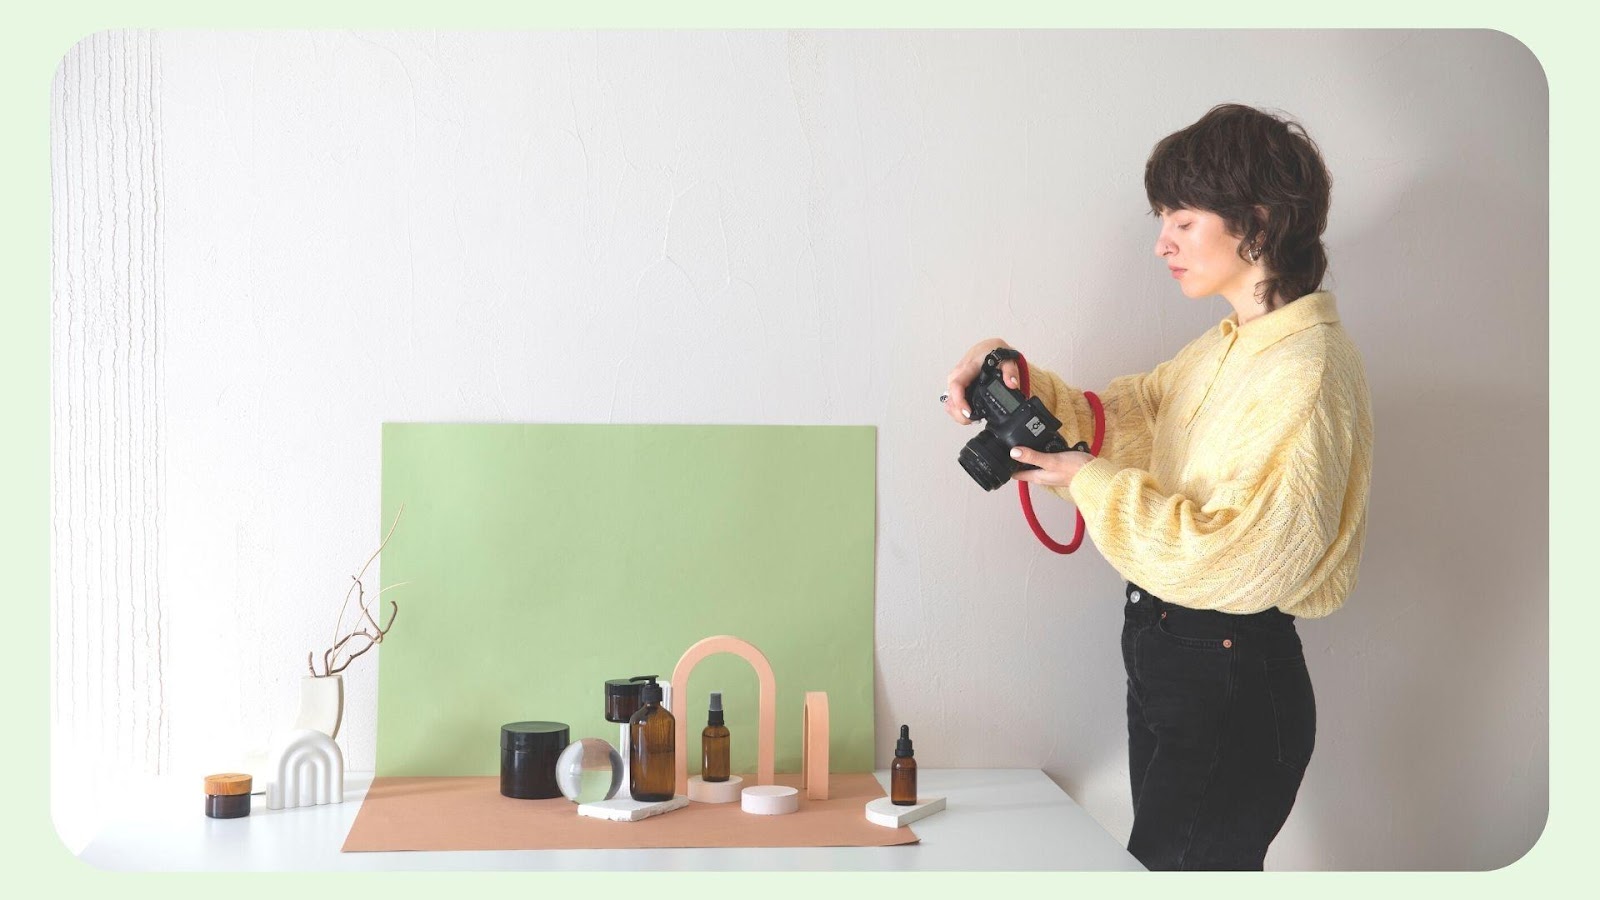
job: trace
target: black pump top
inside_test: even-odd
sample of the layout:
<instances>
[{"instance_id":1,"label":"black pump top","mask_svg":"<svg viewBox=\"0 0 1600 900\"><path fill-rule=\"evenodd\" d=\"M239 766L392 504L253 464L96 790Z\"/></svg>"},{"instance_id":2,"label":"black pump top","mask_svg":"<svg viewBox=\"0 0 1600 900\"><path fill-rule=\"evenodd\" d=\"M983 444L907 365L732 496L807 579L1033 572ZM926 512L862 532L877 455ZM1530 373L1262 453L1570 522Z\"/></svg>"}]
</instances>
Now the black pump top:
<instances>
[{"instance_id":1,"label":"black pump top","mask_svg":"<svg viewBox=\"0 0 1600 900\"><path fill-rule=\"evenodd\" d=\"M630 680L646 682L641 687L640 699L642 703L647 704L653 703L658 704L662 701L663 695L662 689L656 681L657 675L638 676Z\"/></svg>"},{"instance_id":2,"label":"black pump top","mask_svg":"<svg viewBox=\"0 0 1600 900\"><path fill-rule=\"evenodd\" d=\"M897 744L895 755L897 757L904 758L913 756L913 747L912 742L909 736L909 727L903 724L900 729L900 735Z\"/></svg>"},{"instance_id":3,"label":"black pump top","mask_svg":"<svg viewBox=\"0 0 1600 900\"><path fill-rule=\"evenodd\" d=\"M724 725L724 714L720 692L711 692L709 705L708 726L720 726Z\"/></svg>"}]
</instances>

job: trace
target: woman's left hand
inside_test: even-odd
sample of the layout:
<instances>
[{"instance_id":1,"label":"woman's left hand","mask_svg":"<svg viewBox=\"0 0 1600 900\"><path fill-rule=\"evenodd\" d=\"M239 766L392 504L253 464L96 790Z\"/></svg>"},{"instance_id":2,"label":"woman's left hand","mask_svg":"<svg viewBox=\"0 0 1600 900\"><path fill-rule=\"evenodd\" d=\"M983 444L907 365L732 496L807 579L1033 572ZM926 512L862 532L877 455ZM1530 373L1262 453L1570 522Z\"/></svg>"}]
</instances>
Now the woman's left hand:
<instances>
[{"instance_id":1,"label":"woman's left hand","mask_svg":"<svg viewBox=\"0 0 1600 900\"><path fill-rule=\"evenodd\" d=\"M1024 481L1049 487L1068 487L1075 473L1095 457L1087 453L1074 451L1055 453L1045 453L1018 446L1011 453L1013 459L1019 462L1038 466L1038 469L1024 469L1013 473L1012 478L1019 481Z\"/></svg>"}]
</instances>

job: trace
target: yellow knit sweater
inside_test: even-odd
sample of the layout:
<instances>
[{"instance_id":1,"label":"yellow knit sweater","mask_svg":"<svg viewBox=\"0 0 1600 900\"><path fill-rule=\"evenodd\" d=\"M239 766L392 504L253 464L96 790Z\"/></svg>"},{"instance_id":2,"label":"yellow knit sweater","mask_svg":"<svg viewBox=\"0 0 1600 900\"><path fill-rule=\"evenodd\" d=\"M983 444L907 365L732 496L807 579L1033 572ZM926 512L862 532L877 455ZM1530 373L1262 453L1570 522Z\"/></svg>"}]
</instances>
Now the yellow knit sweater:
<instances>
[{"instance_id":1,"label":"yellow knit sweater","mask_svg":"<svg viewBox=\"0 0 1600 900\"><path fill-rule=\"evenodd\" d=\"M1097 548L1121 575L1173 604L1249 614L1274 607L1297 617L1318 618L1337 609L1353 589L1364 539L1374 433L1362 359L1339 323L1333 293L1312 293L1240 326L1233 314L1150 372L1116 379L1101 393L1107 427L1101 455L1078 471L1069 489ZM1030 365L1031 390L1063 421L1062 433L1069 443L1093 440L1093 415L1081 391L1065 385L1054 373Z\"/></svg>"}]
</instances>

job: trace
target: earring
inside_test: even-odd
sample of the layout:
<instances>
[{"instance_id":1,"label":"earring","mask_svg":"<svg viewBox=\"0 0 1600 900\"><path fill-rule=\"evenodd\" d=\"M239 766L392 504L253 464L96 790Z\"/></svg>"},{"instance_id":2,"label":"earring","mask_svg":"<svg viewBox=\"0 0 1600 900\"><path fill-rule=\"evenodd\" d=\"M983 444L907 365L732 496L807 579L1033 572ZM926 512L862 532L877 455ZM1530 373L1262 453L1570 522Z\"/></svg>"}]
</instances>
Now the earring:
<instances>
[{"instance_id":1,"label":"earring","mask_svg":"<svg viewBox=\"0 0 1600 900\"><path fill-rule=\"evenodd\" d=\"M1262 252L1259 245L1251 248L1249 252L1249 258L1252 263L1259 262Z\"/></svg>"}]
</instances>

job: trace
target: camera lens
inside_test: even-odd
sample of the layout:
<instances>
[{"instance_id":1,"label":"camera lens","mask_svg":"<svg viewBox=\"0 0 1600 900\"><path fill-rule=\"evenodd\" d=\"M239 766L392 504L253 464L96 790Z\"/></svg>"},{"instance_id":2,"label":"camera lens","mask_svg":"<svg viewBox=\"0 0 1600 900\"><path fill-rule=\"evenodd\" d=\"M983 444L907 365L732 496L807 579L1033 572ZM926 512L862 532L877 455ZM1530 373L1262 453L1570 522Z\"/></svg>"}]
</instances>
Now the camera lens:
<instances>
[{"instance_id":1,"label":"camera lens","mask_svg":"<svg viewBox=\"0 0 1600 900\"><path fill-rule=\"evenodd\" d=\"M1009 456L1009 449L986 428L963 447L959 455L959 463L985 491L993 491L1005 484L1014 470L1014 465Z\"/></svg>"}]
</instances>

